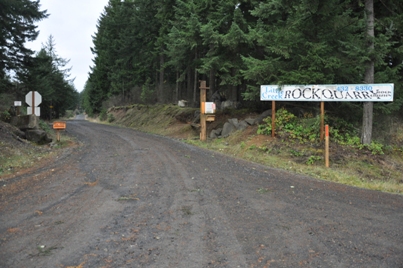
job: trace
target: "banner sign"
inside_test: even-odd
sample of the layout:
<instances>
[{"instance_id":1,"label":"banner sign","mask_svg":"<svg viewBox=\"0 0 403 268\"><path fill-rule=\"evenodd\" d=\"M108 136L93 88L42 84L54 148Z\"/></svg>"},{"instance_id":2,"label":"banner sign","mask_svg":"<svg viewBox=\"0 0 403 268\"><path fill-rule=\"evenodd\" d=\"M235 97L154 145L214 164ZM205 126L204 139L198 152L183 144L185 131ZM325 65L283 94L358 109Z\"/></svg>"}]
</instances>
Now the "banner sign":
<instances>
[{"instance_id":1,"label":"banner sign","mask_svg":"<svg viewBox=\"0 0 403 268\"><path fill-rule=\"evenodd\" d=\"M260 101L297 101L338 102L393 102L394 88L394 83L391 84L351 84L329 85L285 85L281 86L275 85L262 85L261 88Z\"/></svg>"}]
</instances>

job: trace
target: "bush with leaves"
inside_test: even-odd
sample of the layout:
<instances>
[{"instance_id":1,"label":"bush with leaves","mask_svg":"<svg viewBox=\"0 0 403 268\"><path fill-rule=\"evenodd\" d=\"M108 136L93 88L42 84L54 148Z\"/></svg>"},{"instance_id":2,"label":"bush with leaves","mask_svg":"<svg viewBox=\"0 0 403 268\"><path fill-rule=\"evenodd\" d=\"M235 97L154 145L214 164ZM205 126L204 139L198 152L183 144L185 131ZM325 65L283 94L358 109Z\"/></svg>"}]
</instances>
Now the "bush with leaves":
<instances>
[{"instance_id":1,"label":"bush with leaves","mask_svg":"<svg viewBox=\"0 0 403 268\"><path fill-rule=\"evenodd\" d=\"M106 121L107 119L107 113L106 109L102 109L100 113L99 118L101 121Z\"/></svg>"},{"instance_id":2,"label":"bush with leaves","mask_svg":"<svg viewBox=\"0 0 403 268\"><path fill-rule=\"evenodd\" d=\"M294 115L283 108L281 108L276 112L275 125L276 135L281 138L285 138L302 143L307 142L314 142L319 141L320 116L315 117L309 113L302 118L299 118ZM384 154L383 149L383 145L377 142L373 141L369 144L362 144L358 134L358 132L354 125L342 119L333 117L328 117L326 116L324 121L330 125L330 134L333 141L339 144L353 147L362 150L368 150L374 155ZM265 135L271 135L272 127L272 117L268 117L264 119L264 124L259 125L257 133Z\"/></svg>"},{"instance_id":3,"label":"bush with leaves","mask_svg":"<svg viewBox=\"0 0 403 268\"><path fill-rule=\"evenodd\" d=\"M151 84L151 80L149 79L148 78L146 82L142 87L142 89L140 97L141 100L144 104L151 103L154 95L155 94L155 90L153 89L153 85Z\"/></svg>"},{"instance_id":4,"label":"bush with leaves","mask_svg":"<svg viewBox=\"0 0 403 268\"><path fill-rule=\"evenodd\" d=\"M111 123L116 120L115 119L114 115L110 113L109 115L108 113L108 123Z\"/></svg>"},{"instance_id":5,"label":"bush with leaves","mask_svg":"<svg viewBox=\"0 0 403 268\"><path fill-rule=\"evenodd\" d=\"M10 122L11 118L11 116L9 112L7 111L3 111L0 115L0 120L6 122Z\"/></svg>"},{"instance_id":6,"label":"bush with leaves","mask_svg":"<svg viewBox=\"0 0 403 268\"><path fill-rule=\"evenodd\" d=\"M319 138L319 131L320 118L318 117L309 116L305 118L299 118L285 109L281 107L276 113L275 124L275 128L276 134L280 137L287 137L293 140L296 140L300 142L313 142ZM272 118L268 117L263 120L265 124L259 125L258 130L258 134L270 135L272 130Z\"/></svg>"},{"instance_id":7,"label":"bush with leaves","mask_svg":"<svg viewBox=\"0 0 403 268\"><path fill-rule=\"evenodd\" d=\"M49 125L45 121L41 120L39 120L39 127L43 130L48 133L51 133L51 129Z\"/></svg>"}]
</instances>

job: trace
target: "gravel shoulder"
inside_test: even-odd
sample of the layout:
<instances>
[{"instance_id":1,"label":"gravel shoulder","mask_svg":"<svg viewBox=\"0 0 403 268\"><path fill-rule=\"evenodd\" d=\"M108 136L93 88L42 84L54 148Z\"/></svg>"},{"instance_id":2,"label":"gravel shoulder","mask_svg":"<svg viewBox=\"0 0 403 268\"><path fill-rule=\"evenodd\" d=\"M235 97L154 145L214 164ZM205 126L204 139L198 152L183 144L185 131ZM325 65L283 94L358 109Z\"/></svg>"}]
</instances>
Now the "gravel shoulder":
<instances>
[{"instance_id":1,"label":"gravel shoulder","mask_svg":"<svg viewBox=\"0 0 403 268\"><path fill-rule=\"evenodd\" d=\"M403 196L364 190L317 180L266 167L191 146L170 138L142 133L131 129L97 124L79 120L67 122L68 134L76 137L82 145L68 150L46 166L8 180L0 190L0 267L244 267L403 267Z\"/></svg>"}]
</instances>

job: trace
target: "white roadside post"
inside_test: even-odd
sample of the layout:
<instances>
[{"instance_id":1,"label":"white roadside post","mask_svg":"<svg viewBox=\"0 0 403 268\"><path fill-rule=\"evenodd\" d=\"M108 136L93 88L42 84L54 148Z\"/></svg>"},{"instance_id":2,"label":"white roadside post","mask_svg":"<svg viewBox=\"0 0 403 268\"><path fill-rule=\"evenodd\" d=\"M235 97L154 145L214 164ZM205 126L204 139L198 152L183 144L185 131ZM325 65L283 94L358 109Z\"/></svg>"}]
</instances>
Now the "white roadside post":
<instances>
[{"instance_id":1,"label":"white roadside post","mask_svg":"<svg viewBox=\"0 0 403 268\"><path fill-rule=\"evenodd\" d=\"M20 106L22 105L21 101L14 101L14 107L16 107L16 115L19 116L20 114Z\"/></svg>"}]
</instances>

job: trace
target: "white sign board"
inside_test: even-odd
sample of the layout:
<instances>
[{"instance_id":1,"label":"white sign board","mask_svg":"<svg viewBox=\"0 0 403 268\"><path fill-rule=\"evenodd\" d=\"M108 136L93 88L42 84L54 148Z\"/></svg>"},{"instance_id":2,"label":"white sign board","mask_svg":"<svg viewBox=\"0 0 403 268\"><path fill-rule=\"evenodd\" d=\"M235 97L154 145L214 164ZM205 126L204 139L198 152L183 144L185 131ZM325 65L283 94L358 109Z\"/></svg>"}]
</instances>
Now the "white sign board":
<instances>
[{"instance_id":1,"label":"white sign board","mask_svg":"<svg viewBox=\"0 0 403 268\"><path fill-rule=\"evenodd\" d=\"M40 115L40 107L35 107L35 115L39 117ZM27 107L27 114L30 115L32 114L32 107Z\"/></svg>"},{"instance_id":2,"label":"white sign board","mask_svg":"<svg viewBox=\"0 0 403 268\"><path fill-rule=\"evenodd\" d=\"M214 102L205 102L205 114L214 114L216 110L216 106Z\"/></svg>"},{"instance_id":3,"label":"white sign board","mask_svg":"<svg viewBox=\"0 0 403 268\"><path fill-rule=\"evenodd\" d=\"M17 106L15 107L20 106L22 105L22 102L20 101L14 101L14 106Z\"/></svg>"},{"instance_id":4,"label":"white sign board","mask_svg":"<svg viewBox=\"0 0 403 268\"><path fill-rule=\"evenodd\" d=\"M300 101L349 102L393 102L394 84L341 84L339 85L286 85L282 86L274 85L261 85L260 100L265 101Z\"/></svg>"},{"instance_id":5,"label":"white sign board","mask_svg":"<svg viewBox=\"0 0 403 268\"><path fill-rule=\"evenodd\" d=\"M25 99L26 103L30 106L32 106L33 102L32 101L34 96L34 106L37 106L41 104L42 100L42 96L36 91L34 91L34 95L31 90L30 92L27 93Z\"/></svg>"}]
</instances>

